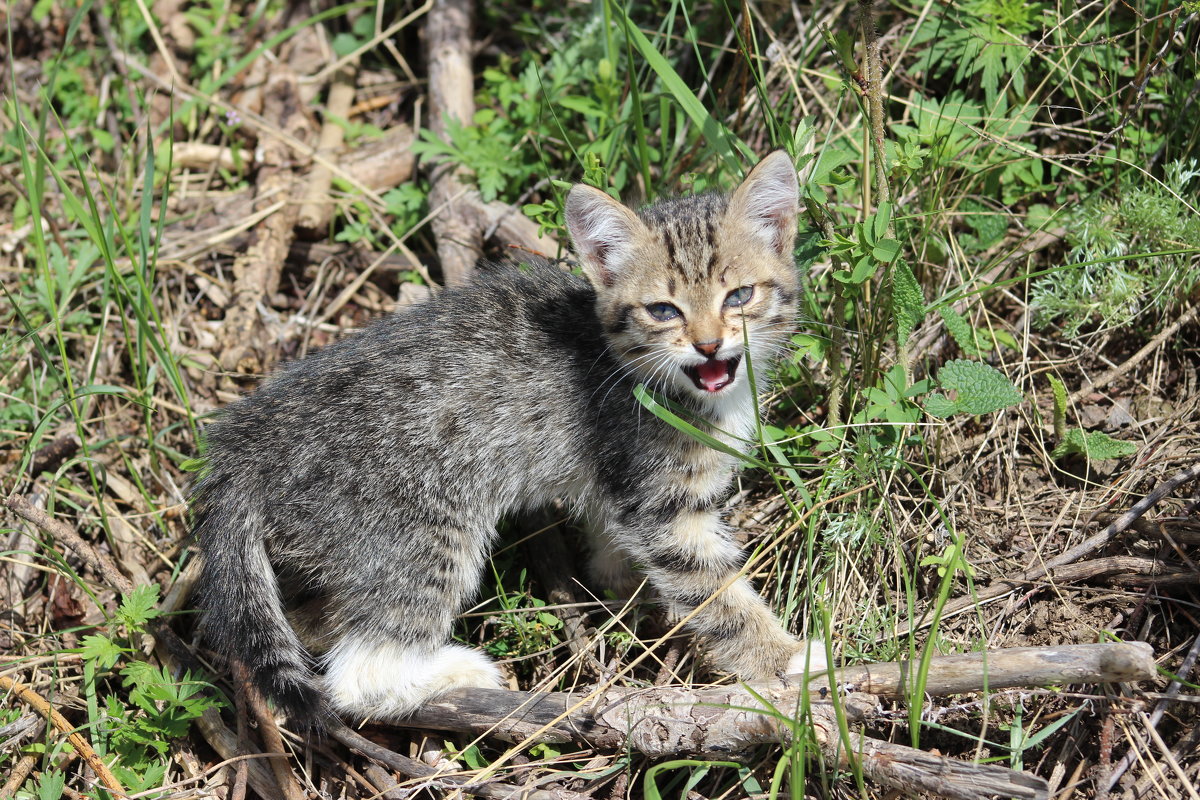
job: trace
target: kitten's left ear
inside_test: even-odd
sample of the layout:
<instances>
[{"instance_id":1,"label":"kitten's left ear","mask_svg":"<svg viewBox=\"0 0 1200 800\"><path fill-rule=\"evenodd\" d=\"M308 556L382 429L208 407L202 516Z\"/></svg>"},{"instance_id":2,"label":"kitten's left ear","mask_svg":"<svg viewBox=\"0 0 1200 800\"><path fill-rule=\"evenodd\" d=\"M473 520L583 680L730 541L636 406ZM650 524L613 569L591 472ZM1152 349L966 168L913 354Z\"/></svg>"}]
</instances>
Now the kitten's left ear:
<instances>
[{"instance_id":1,"label":"kitten's left ear","mask_svg":"<svg viewBox=\"0 0 1200 800\"><path fill-rule=\"evenodd\" d=\"M778 150L768 155L757 164L734 192L730 201L730 213L742 216L749 224L752 231L781 256L791 257L796 234L796 220L799 209L799 185L794 164L786 151Z\"/></svg>"},{"instance_id":2,"label":"kitten's left ear","mask_svg":"<svg viewBox=\"0 0 1200 800\"><path fill-rule=\"evenodd\" d=\"M597 289L611 285L628 267L633 255L635 238L645 232L645 227L633 212L601 190L582 184L576 184L569 193L565 205L565 223L585 272Z\"/></svg>"}]
</instances>

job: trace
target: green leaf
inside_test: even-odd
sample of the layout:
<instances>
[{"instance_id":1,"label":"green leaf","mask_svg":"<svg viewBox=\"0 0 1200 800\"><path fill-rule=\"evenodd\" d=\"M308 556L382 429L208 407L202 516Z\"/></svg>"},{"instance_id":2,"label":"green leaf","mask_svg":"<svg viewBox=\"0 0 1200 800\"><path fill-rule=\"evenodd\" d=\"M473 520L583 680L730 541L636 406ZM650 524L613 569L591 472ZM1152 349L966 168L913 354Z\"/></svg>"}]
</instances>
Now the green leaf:
<instances>
[{"instance_id":1,"label":"green leaf","mask_svg":"<svg viewBox=\"0 0 1200 800\"><path fill-rule=\"evenodd\" d=\"M148 584L135 587L130 594L125 596L122 603L117 612L118 618L132 630L141 630L148 621L162 614L156 607L159 599L159 588L157 584Z\"/></svg>"},{"instance_id":2,"label":"green leaf","mask_svg":"<svg viewBox=\"0 0 1200 800\"><path fill-rule=\"evenodd\" d=\"M1007 377L992 366L981 362L956 359L945 364L938 373L937 382L943 390L957 392L956 405L959 411L975 415L986 414L1018 404L1024 396Z\"/></svg>"},{"instance_id":3,"label":"green leaf","mask_svg":"<svg viewBox=\"0 0 1200 800\"><path fill-rule=\"evenodd\" d=\"M1067 402L1068 398L1065 384L1053 374L1047 374L1053 394L1053 423L1055 434L1060 440L1065 439L1066 435L1065 423Z\"/></svg>"},{"instance_id":4,"label":"green leaf","mask_svg":"<svg viewBox=\"0 0 1200 800\"><path fill-rule=\"evenodd\" d=\"M872 254L877 260L885 263L889 263L895 259L900 253L901 247L897 240L888 238L883 238L876 241L872 249Z\"/></svg>"},{"instance_id":5,"label":"green leaf","mask_svg":"<svg viewBox=\"0 0 1200 800\"><path fill-rule=\"evenodd\" d=\"M943 419L948 418L959 410L957 404L940 393L934 393L927 398L924 407L926 412L932 416Z\"/></svg>"},{"instance_id":6,"label":"green leaf","mask_svg":"<svg viewBox=\"0 0 1200 800\"><path fill-rule=\"evenodd\" d=\"M680 417L664 405L657 396L640 384L633 389L634 397L653 414L677 429L691 436L712 448L737 458L750 466L769 469L769 465L756 458L728 445L703 431Z\"/></svg>"},{"instance_id":7,"label":"green leaf","mask_svg":"<svg viewBox=\"0 0 1200 800\"><path fill-rule=\"evenodd\" d=\"M900 260L892 267L892 298L893 312L896 322L898 343L903 345L925 315L924 301L921 288L907 264L904 260Z\"/></svg>"},{"instance_id":8,"label":"green leaf","mask_svg":"<svg viewBox=\"0 0 1200 800\"><path fill-rule=\"evenodd\" d=\"M937 309L943 321L947 330L951 335L964 353L971 356L979 356L980 352L976 343L974 330L964 317L949 306L942 306Z\"/></svg>"},{"instance_id":9,"label":"green leaf","mask_svg":"<svg viewBox=\"0 0 1200 800\"><path fill-rule=\"evenodd\" d=\"M1117 440L1102 431L1085 432L1077 427L1068 431L1056 448L1051 453L1052 458L1057 459L1070 455L1082 455L1089 460L1107 460L1125 457L1137 451L1137 447L1134 443Z\"/></svg>"},{"instance_id":10,"label":"green leaf","mask_svg":"<svg viewBox=\"0 0 1200 800\"><path fill-rule=\"evenodd\" d=\"M873 276L877 267L877 262L873 260L870 256L863 256L857 263L848 281L850 284L857 285L861 284Z\"/></svg>"},{"instance_id":11,"label":"green leaf","mask_svg":"<svg viewBox=\"0 0 1200 800\"><path fill-rule=\"evenodd\" d=\"M700 131L708 144L721 155L730 169L735 172L741 169L741 158L749 158L752 154L751 149L711 114L671 64L646 37L620 4L612 3L613 14L622 20L629 40L658 76L666 89Z\"/></svg>"},{"instance_id":12,"label":"green leaf","mask_svg":"<svg viewBox=\"0 0 1200 800\"><path fill-rule=\"evenodd\" d=\"M891 204L888 200L880 203L874 216L873 224L874 232L874 239L880 242L885 239L891 219Z\"/></svg>"},{"instance_id":13,"label":"green leaf","mask_svg":"<svg viewBox=\"0 0 1200 800\"><path fill-rule=\"evenodd\" d=\"M65 773L56 769L52 769L42 774L37 783L37 794L38 800L57 800L64 796L66 777Z\"/></svg>"},{"instance_id":14,"label":"green leaf","mask_svg":"<svg viewBox=\"0 0 1200 800\"><path fill-rule=\"evenodd\" d=\"M109 670L126 651L105 635L87 635L81 641L80 655L86 660L93 661L100 670Z\"/></svg>"}]
</instances>

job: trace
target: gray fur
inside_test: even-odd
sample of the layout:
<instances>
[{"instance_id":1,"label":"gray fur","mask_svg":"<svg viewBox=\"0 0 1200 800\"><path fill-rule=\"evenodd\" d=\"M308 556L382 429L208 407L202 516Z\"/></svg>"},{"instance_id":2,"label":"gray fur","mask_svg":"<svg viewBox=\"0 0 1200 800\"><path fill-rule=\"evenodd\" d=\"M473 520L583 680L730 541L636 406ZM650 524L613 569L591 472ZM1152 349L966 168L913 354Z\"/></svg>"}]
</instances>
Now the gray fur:
<instances>
[{"instance_id":1,"label":"gray fur","mask_svg":"<svg viewBox=\"0 0 1200 800\"><path fill-rule=\"evenodd\" d=\"M394 720L450 685L493 685L497 675L477 654L446 647L453 619L475 594L500 515L565 497L609 545L641 567L676 613L688 613L730 582L691 622L717 667L752 679L787 669L801 648L736 572L743 558L715 511L729 487L734 462L653 417L633 399L633 386L644 382L715 423L708 430L734 444L752 428L755 401L738 360L748 348L758 381L786 343L795 312L796 282L791 257L796 204L781 203L777 222L744 218L762 186L794 197L795 172L774 154L730 197L709 195L672 201L634 216L609 199L577 187L568 203L568 222L590 280L579 279L542 260L481 270L472 284L395 313L279 372L252 395L229 406L207 430L207 467L193 497L193 527L204 557L202 592L207 634L219 650L246 663L263 691L296 720L319 724L329 710ZM682 370L705 361L692 347L700 342L723 341L718 357L736 371L730 388L706 391ZM680 307L683 318L663 323L647 315L647 305L660 300ZM754 301L737 310L724 304L730 290L753 285Z\"/></svg>"}]
</instances>

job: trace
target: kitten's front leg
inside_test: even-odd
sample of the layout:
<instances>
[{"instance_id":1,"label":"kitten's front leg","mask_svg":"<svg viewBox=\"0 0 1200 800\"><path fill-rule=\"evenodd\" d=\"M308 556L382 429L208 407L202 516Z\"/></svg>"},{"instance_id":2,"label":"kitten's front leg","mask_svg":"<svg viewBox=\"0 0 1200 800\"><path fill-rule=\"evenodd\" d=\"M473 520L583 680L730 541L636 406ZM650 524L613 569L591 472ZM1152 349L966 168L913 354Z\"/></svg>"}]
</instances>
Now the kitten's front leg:
<instances>
[{"instance_id":1,"label":"kitten's front leg","mask_svg":"<svg viewBox=\"0 0 1200 800\"><path fill-rule=\"evenodd\" d=\"M794 674L825 669L824 650L792 637L745 577L737 575L745 557L714 510L685 510L676 514L666 525L634 537L618 537L624 547L642 562L653 585L679 616L693 615L687 627L704 641L712 665L748 680L769 678L781 673Z\"/></svg>"}]
</instances>

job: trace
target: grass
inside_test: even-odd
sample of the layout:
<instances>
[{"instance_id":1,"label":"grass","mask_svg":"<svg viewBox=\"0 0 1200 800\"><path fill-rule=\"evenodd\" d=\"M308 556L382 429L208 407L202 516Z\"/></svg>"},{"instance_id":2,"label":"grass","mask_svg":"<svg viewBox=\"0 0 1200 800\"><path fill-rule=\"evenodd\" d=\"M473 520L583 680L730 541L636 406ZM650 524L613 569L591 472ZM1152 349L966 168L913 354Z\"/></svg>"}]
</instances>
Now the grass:
<instances>
[{"instance_id":1,"label":"grass","mask_svg":"<svg viewBox=\"0 0 1200 800\"><path fill-rule=\"evenodd\" d=\"M1071 697L1005 696L935 718L921 691L929 656L990 646L1096 639L1111 631L1154 641L1173 669L1197 631L1186 594L1160 593L1149 617L1123 587L1037 590L999 616L987 605L947 618L947 601L1064 549L1072 529L1107 502L1120 510L1194 451L1194 322L1116 382L1069 407L1049 377L1072 391L1132 354L1196 302L1200 221L1196 201L1200 101L1195 94L1197 10L1192 3L1075 4L992 0L878 6L874 17L884 54L881 86L873 87L855 3L821 3L794 15L785 8L672 3L479 8L480 28L496 34L477 62L477 116L442 142L424 132L415 150L459 162L487 197L518 206L559 232L564 187L581 179L629 199L732 185L755 156L783 146L806 168L807 219L797 256L806 281L805 315L741 486L754 580L800 635L830 634L834 656L853 663L909 657L922 665L894 737L970 757L983 747L1045 777L1056 752L1070 755L1089 794L1100 793L1103 722L1084 717ZM147 585L184 589L189 561L182 505L205 414L253 382L221 368L215 351L230 285L231 252L246 249L223 205L248 197L255 171L181 170L170 156L179 141L253 147L274 125L240 105L247 67L321 29L335 51L393 83L394 99L353 121L355 138L426 113L396 56L415 40L406 27L390 47L374 40L392 9L351 3L285 23L278 2L247 6L219 0L186 11L186 25L171 27L132 4L80 7L38 2L27 17L10 17L0 123L0 489L37 499ZM100 755L118 761L125 786L169 793L197 752L205 765L219 762L187 720L220 698L194 681L227 685L217 664L200 677L164 672L137 640L155 607L117 596L92 573L12 518L4 519L5 669L63 706ZM577 595L578 609L553 602L519 547L501 553L480 605L460 625L461 637L511 659L522 684L560 688L618 677L633 686L669 672L682 681L704 677L689 649L656 642L666 628L651 607ZM633 797L883 796L860 776L821 775L802 735L792 746L732 765L613 757L595 773ZM399 237L427 268L435 265L424 176L390 194L362 194L345 185L330 239L364 248ZM267 357L286 358L329 333L299 325L352 280L343 265L291 263L263 318L281 320ZM0 753L0 773L27 770L16 797L53 797L57 786L100 798L60 736L43 729ZM331 319L336 329L362 323L421 273L382 269ZM163 87L126 63L148 64L162 39L191 30L195 45L175 49L179 94L167 103ZM1133 456L1066 447L1066 420L1081 443L1102 430L1138 448ZM601 630L588 652L568 654L561 626L576 613ZM464 764L503 771L520 754L480 741ZM586 758L567 751L538 753L544 771L581 771ZM1163 731L1169 743L1184 741L1197 722L1185 707ZM73 442L71 455L32 475L50 442ZM11 700L0 708L0 725L17 721L27 710ZM362 788L330 766L324 779L357 793ZM647 395L642 401L671 424L683 423ZM1145 745L1126 731L1114 755Z\"/></svg>"}]
</instances>

